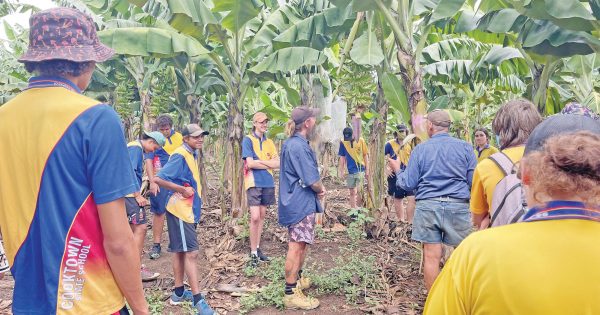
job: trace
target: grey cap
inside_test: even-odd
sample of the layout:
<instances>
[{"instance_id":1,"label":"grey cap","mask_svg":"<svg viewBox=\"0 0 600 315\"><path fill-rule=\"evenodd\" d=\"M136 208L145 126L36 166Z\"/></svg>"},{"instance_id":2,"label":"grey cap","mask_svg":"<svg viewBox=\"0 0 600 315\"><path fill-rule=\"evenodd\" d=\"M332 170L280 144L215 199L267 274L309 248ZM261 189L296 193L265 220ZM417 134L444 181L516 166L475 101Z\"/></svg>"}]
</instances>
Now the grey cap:
<instances>
[{"instance_id":1,"label":"grey cap","mask_svg":"<svg viewBox=\"0 0 600 315\"><path fill-rule=\"evenodd\" d=\"M320 109L316 108L311 108L304 106L300 107L298 107L293 109L291 114L291 118L297 126L298 125L304 123L306 120L312 117L316 117L320 112Z\"/></svg>"},{"instance_id":2,"label":"grey cap","mask_svg":"<svg viewBox=\"0 0 600 315\"><path fill-rule=\"evenodd\" d=\"M448 112L444 110L433 110L433 111L427 114L426 119L436 126L445 127L449 127L451 124L451 120L450 116Z\"/></svg>"},{"instance_id":3,"label":"grey cap","mask_svg":"<svg viewBox=\"0 0 600 315\"><path fill-rule=\"evenodd\" d=\"M566 133L571 133L579 131L588 131L594 133L600 134L600 122L589 117L580 115L558 114L549 117L537 126L530 135L525 147L525 155L542 149L547 139L553 136Z\"/></svg>"},{"instance_id":4,"label":"grey cap","mask_svg":"<svg viewBox=\"0 0 600 315\"><path fill-rule=\"evenodd\" d=\"M209 133L208 131L204 131L199 125L195 124L187 124L182 130L182 135L185 136L189 136L196 137L202 135L208 135Z\"/></svg>"}]
</instances>

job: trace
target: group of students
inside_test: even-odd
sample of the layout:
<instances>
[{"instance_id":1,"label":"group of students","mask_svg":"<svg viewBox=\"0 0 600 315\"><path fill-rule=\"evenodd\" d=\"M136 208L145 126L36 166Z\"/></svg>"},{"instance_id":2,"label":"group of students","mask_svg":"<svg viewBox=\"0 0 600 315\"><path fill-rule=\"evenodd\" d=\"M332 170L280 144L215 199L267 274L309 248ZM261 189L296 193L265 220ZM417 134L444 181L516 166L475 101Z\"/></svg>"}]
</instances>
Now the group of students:
<instances>
[{"instance_id":1,"label":"group of students","mask_svg":"<svg viewBox=\"0 0 600 315\"><path fill-rule=\"evenodd\" d=\"M197 273L198 245L196 230L201 214L201 185L196 155L208 133L196 124L185 125L177 134L168 115L157 118L158 131L144 132L140 138L127 145L116 112L111 108L81 94L90 82L96 63L109 59L114 52L99 42L92 19L75 9L55 8L32 15L29 48L19 60L33 76L25 90L0 108L0 175L0 229L7 254L0 248L0 276L9 266L15 281L12 308L13 314L129 314L149 314L141 282L158 277L140 264L147 219L144 208L150 204L153 215L153 244L148 256L152 259L160 258L162 229L166 218L175 284L169 302L175 305L189 301L200 315L214 314L200 292ZM429 292L424 314L551 314L600 312L598 294L600 251L594 242L600 234L600 124L592 112L576 104L568 105L563 113L542 120L534 105L525 100L515 100L502 105L492 123L501 151L494 153L485 130L475 131L476 147L449 135L450 119L446 111L433 110L425 118L430 139L419 144L402 124L384 148L390 169L388 193L393 197L398 220L413 221L412 239L424 244L424 279ZM308 248L314 242L316 214L324 211L321 202L327 192L320 177L317 159L308 142L314 137L319 110L299 106L293 109L287 128L289 137L278 154L273 142L266 137L268 118L263 112L254 114L252 131L242 142L244 182L250 214L250 265L255 266L270 259L259 247L267 207L277 202L278 222L288 228L288 249L286 253L284 307L307 310L319 307L319 301L302 293L312 282L302 272ZM351 207L361 203L357 189L369 174L366 142L347 127L340 148L340 176L347 170ZM442 243L457 247L440 274ZM149 180L147 201L142 183L145 168ZM276 199L274 170L279 168L279 191ZM188 280L190 291L184 288L184 276ZM479 232L471 234L473 223Z\"/></svg>"}]
</instances>

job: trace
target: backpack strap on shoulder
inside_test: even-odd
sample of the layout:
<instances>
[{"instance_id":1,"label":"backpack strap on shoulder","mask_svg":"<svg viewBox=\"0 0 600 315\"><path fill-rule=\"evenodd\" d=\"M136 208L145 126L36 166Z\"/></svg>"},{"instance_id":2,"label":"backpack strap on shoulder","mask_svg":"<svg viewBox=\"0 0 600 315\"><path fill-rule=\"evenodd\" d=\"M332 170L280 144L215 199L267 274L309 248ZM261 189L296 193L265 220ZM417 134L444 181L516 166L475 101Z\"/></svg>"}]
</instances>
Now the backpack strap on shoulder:
<instances>
[{"instance_id":1,"label":"backpack strap on shoulder","mask_svg":"<svg viewBox=\"0 0 600 315\"><path fill-rule=\"evenodd\" d=\"M515 165L513 162L504 152L500 151L500 152L494 154L489 157L500 169L504 174L504 177L508 176L508 175L513 173L514 165Z\"/></svg>"}]
</instances>

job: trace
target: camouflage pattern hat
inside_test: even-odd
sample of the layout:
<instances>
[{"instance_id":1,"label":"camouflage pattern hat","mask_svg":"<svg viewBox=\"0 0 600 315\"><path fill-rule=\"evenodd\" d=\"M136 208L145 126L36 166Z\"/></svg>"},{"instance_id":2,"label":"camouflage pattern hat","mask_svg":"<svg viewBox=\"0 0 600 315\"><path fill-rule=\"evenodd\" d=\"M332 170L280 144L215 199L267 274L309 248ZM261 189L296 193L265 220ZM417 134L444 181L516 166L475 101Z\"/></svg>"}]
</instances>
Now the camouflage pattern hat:
<instances>
[{"instance_id":1,"label":"camouflage pattern hat","mask_svg":"<svg viewBox=\"0 0 600 315\"><path fill-rule=\"evenodd\" d=\"M29 44L28 49L21 57L18 61L23 62L37 62L56 59L67 60L75 62L85 62L89 61L102 62L107 60L114 55L114 50L104 45L99 41L94 24L91 18L85 14L77 10L69 8L54 8L42 11L31 16L29 21L30 27Z\"/></svg>"}]
</instances>

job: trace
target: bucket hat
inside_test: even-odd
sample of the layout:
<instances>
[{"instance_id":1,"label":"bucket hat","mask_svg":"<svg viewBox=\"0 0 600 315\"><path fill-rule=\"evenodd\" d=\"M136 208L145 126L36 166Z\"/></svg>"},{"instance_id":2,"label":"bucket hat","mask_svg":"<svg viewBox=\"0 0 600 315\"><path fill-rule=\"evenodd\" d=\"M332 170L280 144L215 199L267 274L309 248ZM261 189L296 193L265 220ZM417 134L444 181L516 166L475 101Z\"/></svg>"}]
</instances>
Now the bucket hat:
<instances>
[{"instance_id":1,"label":"bucket hat","mask_svg":"<svg viewBox=\"0 0 600 315\"><path fill-rule=\"evenodd\" d=\"M90 61L101 62L106 61L114 55L114 50L106 46L99 41L94 23L89 16L75 9L61 7L41 11L31 16L29 22L30 26L29 45L27 51L17 60L20 62L39 62L49 60L66 60L76 62L86 62Z\"/></svg>"}]
</instances>

